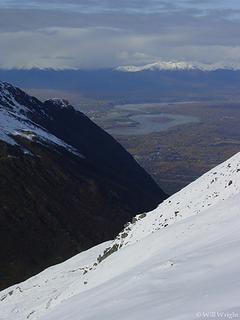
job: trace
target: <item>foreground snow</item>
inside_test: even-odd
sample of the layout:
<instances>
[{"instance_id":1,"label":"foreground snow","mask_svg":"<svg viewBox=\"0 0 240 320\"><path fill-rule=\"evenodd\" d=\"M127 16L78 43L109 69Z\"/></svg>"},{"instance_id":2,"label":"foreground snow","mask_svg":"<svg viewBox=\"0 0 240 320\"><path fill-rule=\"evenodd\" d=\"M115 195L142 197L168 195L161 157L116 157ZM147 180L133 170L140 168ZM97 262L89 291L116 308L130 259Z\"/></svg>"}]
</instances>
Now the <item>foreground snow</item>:
<instances>
[{"instance_id":1,"label":"foreground snow","mask_svg":"<svg viewBox=\"0 0 240 320\"><path fill-rule=\"evenodd\" d=\"M43 319L49 320L68 319L74 320L85 319L128 320L137 319L141 320L150 319L196 319L198 312L240 312L240 281L239 277L240 263L240 237L239 230L240 214L239 209L240 197L229 200L222 206L217 206L214 211L207 210L203 215L188 219L171 227L167 230L156 233L149 237L112 255L101 264L97 270L88 277L88 289L82 289L81 293L68 300ZM74 289L77 293L77 285Z\"/></svg>"},{"instance_id":2,"label":"foreground snow","mask_svg":"<svg viewBox=\"0 0 240 320\"><path fill-rule=\"evenodd\" d=\"M61 294L73 283L81 279L85 271L92 265L96 258L109 243L106 242L74 257L61 264L51 267L39 274L17 285L11 287L5 290L0 293L0 320L21 319L34 319L45 313L60 301L61 301Z\"/></svg>"},{"instance_id":3,"label":"foreground snow","mask_svg":"<svg viewBox=\"0 0 240 320\"><path fill-rule=\"evenodd\" d=\"M240 249L240 152L167 200L151 213L140 215L111 243L105 243L75 257L71 260L49 269L35 277L0 293L0 318L9 320L32 319L55 320L92 320L99 319L110 320L181 319L185 320L215 317L221 318L240 317Z\"/></svg>"}]
</instances>

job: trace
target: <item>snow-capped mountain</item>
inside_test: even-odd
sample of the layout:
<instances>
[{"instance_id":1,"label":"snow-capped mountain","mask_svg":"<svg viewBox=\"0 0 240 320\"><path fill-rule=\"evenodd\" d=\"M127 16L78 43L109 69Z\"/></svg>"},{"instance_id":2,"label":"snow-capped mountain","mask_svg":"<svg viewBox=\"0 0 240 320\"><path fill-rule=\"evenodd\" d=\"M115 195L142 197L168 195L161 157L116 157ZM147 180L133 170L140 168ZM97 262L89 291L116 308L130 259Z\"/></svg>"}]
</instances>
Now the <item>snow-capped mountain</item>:
<instances>
[{"instance_id":1,"label":"snow-capped mountain","mask_svg":"<svg viewBox=\"0 0 240 320\"><path fill-rule=\"evenodd\" d=\"M57 265L26 281L5 290L0 295L1 318L11 320L35 319L50 320L68 319L75 320L91 320L95 319L116 320L149 319L189 320L212 316L226 318L239 316L240 308L240 283L239 279L240 259L240 210L240 152L159 205L154 211L136 216L117 237L113 242L104 243L76 256L61 264Z\"/></svg>"},{"instance_id":2,"label":"snow-capped mountain","mask_svg":"<svg viewBox=\"0 0 240 320\"><path fill-rule=\"evenodd\" d=\"M1 82L0 87L0 239L2 245L0 255L0 271L1 275L0 290L16 283L22 281L52 265L61 262L78 253L117 235L127 221L138 213L155 208L166 197L164 193L146 172L141 168L133 158L120 144L83 114L75 110L67 101L60 99L53 99L42 102L9 84Z\"/></svg>"},{"instance_id":3,"label":"snow-capped mountain","mask_svg":"<svg viewBox=\"0 0 240 320\"><path fill-rule=\"evenodd\" d=\"M135 65L123 66L117 67L116 70L122 72L131 72L154 71L161 71L165 70L174 71L186 71L191 70L206 71L227 70L239 70L240 66L236 64L229 65L225 65L221 63L209 64L199 63L195 62L175 61L158 61L153 63L141 66L133 66Z\"/></svg>"},{"instance_id":4,"label":"snow-capped mountain","mask_svg":"<svg viewBox=\"0 0 240 320\"><path fill-rule=\"evenodd\" d=\"M20 136L30 140L34 140L43 143L48 143L62 147L73 153L78 153L75 149L60 139L53 135L44 128L31 120L31 116L36 113L43 118L48 117L47 113L39 105L39 100L29 96L17 88L7 83L0 82L0 140L1 140L12 145L18 145L16 137ZM54 104L57 102L62 107L62 101L58 100L53 100Z\"/></svg>"}]
</instances>

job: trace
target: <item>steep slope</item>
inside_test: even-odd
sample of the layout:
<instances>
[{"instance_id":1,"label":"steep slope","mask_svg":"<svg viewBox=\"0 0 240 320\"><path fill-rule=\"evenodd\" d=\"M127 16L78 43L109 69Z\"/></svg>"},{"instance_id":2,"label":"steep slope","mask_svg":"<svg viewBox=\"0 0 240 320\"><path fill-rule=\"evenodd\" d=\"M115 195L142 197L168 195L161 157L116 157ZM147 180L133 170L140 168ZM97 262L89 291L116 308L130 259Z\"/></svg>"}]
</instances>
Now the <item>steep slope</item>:
<instances>
[{"instance_id":1,"label":"steep slope","mask_svg":"<svg viewBox=\"0 0 240 320\"><path fill-rule=\"evenodd\" d=\"M212 207L240 193L240 154L237 155L226 161L207 173L165 201L155 210L145 215L144 214L137 217L134 221L138 220L137 223L129 224L126 227L113 244L115 244L122 247L133 243L148 235L156 231L167 227L183 219L200 214L207 209ZM124 233L124 237L120 236Z\"/></svg>"},{"instance_id":2,"label":"steep slope","mask_svg":"<svg viewBox=\"0 0 240 320\"><path fill-rule=\"evenodd\" d=\"M30 319L57 320L61 319L82 320L107 319L127 320L138 319L143 320L147 318L152 320L165 319L189 320L206 317L237 318L240 313L239 297L240 293L239 271L240 265L240 235L239 231L240 221L240 153L203 176L175 195L166 200L155 210L145 215L138 215L113 242L104 243L61 264L51 268L25 282L7 289L0 294L0 308L3 319L15 320Z\"/></svg>"},{"instance_id":3,"label":"steep slope","mask_svg":"<svg viewBox=\"0 0 240 320\"><path fill-rule=\"evenodd\" d=\"M79 252L113 237L120 231L124 223L137 213L152 209L166 197L152 179L114 139L88 119L85 115L77 111L64 100L56 99L43 103L7 83L0 83L0 200L1 204L0 213L0 241L5 244L1 247L0 264L1 280L0 289L21 281L51 265L62 261Z\"/></svg>"}]
</instances>

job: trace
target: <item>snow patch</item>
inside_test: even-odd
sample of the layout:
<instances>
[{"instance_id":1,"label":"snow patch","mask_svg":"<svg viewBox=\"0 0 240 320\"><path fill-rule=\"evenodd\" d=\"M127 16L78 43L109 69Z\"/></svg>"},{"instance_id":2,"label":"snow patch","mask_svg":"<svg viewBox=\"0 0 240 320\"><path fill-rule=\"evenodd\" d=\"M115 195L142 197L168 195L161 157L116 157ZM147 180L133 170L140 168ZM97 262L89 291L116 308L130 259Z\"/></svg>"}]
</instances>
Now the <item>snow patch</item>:
<instances>
[{"instance_id":1,"label":"snow patch","mask_svg":"<svg viewBox=\"0 0 240 320\"><path fill-rule=\"evenodd\" d=\"M72 109L73 108L67 100L59 98L51 98L53 99L49 99L44 102L48 103L49 102L56 106L57 106L62 109L66 108L70 109L68 108Z\"/></svg>"},{"instance_id":2,"label":"snow patch","mask_svg":"<svg viewBox=\"0 0 240 320\"><path fill-rule=\"evenodd\" d=\"M33 103L33 98L27 95L19 89L9 84L4 82L0 82L0 140L12 145L18 145L15 138L17 136L22 136L22 137L32 141L36 141L41 143L54 145L60 147L62 147L68 151L82 158L85 158L75 148L66 143L62 140L51 134L41 127L29 119L28 114L34 111L24 105L20 104L16 99L21 96L25 96L29 103ZM58 99L57 101L63 106L67 106L67 101ZM42 114L44 114L44 110L42 110Z\"/></svg>"}]
</instances>

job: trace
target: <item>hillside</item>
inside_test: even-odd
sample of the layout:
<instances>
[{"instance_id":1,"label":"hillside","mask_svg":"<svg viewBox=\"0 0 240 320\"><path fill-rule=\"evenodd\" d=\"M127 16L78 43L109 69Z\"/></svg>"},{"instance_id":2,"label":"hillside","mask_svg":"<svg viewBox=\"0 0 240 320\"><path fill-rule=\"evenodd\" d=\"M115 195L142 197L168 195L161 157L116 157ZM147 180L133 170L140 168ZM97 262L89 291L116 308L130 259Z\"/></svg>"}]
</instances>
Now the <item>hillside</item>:
<instances>
[{"instance_id":1,"label":"hillside","mask_svg":"<svg viewBox=\"0 0 240 320\"><path fill-rule=\"evenodd\" d=\"M73 320L114 319L118 320L147 319L156 320L160 319L185 320L213 316L229 318L238 317L240 310L239 296L240 292L239 272L240 264L240 237L239 233L240 217L239 207L240 201L240 152L159 205L153 212L136 216L124 229L113 242L108 242L84 252L61 264L48 269L25 282L7 289L0 294L0 308L3 319L13 320L34 319L50 320L69 319Z\"/></svg>"},{"instance_id":2,"label":"hillside","mask_svg":"<svg viewBox=\"0 0 240 320\"><path fill-rule=\"evenodd\" d=\"M0 212L0 240L2 245L0 257L1 289L30 277L51 265L62 261L101 242L111 239L122 229L124 223L138 213L147 211L156 207L166 196L152 179L118 143L83 114L77 111L66 101L59 99L48 100L43 103L10 84L1 82L0 87Z\"/></svg>"}]
</instances>

